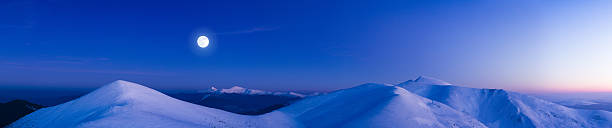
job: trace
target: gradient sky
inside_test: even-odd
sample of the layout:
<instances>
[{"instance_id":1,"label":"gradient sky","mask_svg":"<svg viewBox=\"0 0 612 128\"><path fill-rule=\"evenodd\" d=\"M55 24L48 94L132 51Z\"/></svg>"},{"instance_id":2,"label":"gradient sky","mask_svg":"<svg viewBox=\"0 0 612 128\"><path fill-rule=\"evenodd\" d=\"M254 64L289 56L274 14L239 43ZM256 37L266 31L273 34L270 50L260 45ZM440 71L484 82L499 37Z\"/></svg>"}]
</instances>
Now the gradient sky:
<instances>
[{"instance_id":1,"label":"gradient sky","mask_svg":"<svg viewBox=\"0 0 612 128\"><path fill-rule=\"evenodd\" d=\"M417 1L404 0L394 1L332 1L328 0L286 1L234 1L230 0L214 1L186 1L176 0L171 2L108 0L9 0L0 2L0 88L94 88L119 79L140 83L157 89L168 90L204 89L212 85L224 88L235 85L268 90L331 90L350 87L367 82L386 83L397 83L415 78L420 75L436 77L458 85L482 88L499 88L527 92L551 91L556 92L612 91L612 10L612 1L548 0ZM210 36L211 44L207 49L198 48L194 40L200 35Z\"/></svg>"}]
</instances>

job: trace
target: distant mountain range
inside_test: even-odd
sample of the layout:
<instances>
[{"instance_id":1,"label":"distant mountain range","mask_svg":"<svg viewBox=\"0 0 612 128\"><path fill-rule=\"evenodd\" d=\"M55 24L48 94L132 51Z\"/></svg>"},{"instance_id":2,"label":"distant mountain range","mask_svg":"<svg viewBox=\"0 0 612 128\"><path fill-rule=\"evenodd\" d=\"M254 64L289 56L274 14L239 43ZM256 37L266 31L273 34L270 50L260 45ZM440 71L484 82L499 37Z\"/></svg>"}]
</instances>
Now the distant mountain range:
<instances>
[{"instance_id":1,"label":"distant mountain range","mask_svg":"<svg viewBox=\"0 0 612 128\"><path fill-rule=\"evenodd\" d=\"M7 127L21 128L23 127L48 128L46 127L60 128L83 127L83 128L100 127L110 127L115 128L119 127L134 128L205 127L295 127L293 122L288 118L284 118L284 114L275 112L259 116L251 116L235 114L217 109L201 106L176 99L154 90L141 85L125 81L117 81L100 88L77 99L55 106L41 109L22 118Z\"/></svg>"},{"instance_id":2,"label":"distant mountain range","mask_svg":"<svg viewBox=\"0 0 612 128\"><path fill-rule=\"evenodd\" d=\"M247 89L239 86L235 86L228 89L223 89L219 90L213 87L207 90L202 90L195 93L188 93L168 94L171 96L178 99L192 103L208 107L215 108L239 114L250 115L258 115L270 112L277 109L288 105L298 100L302 99L305 95L293 92L278 92L266 91L251 89Z\"/></svg>"},{"instance_id":3,"label":"distant mountain range","mask_svg":"<svg viewBox=\"0 0 612 128\"><path fill-rule=\"evenodd\" d=\"M208 107L215 108L234 113L248 115L259 115L267 113L288 105L298 100L302 99L305 95L293 92L277 92L243 88L243 87L234 86L233 88L217 90L214 86L210 89L197 91L193 93L170 93L169 96L195 104L202 105ZM38 105L24 100L17 100L1 105L0 108L3 112L0 116L2 126L7 125L34 111L29 109L22 109L31 106L34 108L39 109L43 107L42 105ZM45 105L53 106L79 98L84 95L76 95L72 96L48 97L34 101L44 103Z\"/></svg>"},{"instance_id":4,"label":"distant mountain range","mask_svg":"<svg viewBox=\"0 0 612 128\"><path fill-rule=\"evenodd\" d=\"M172 93L166 93L170 96L185 101L196 104L219 109L239 114L256 115L267 113L301 99L307 95L294 92L268 91L249 89L237 86L235 86L228 89L216 89L214 86L209 89L190 92ZM44 106L53 106L73 100L86 94L78 94L76 95L72 95L56 97L46 97L38 99L33 99L31 102L43 105ZM316 95L320 93L307 94L310 95Z\"/></svg>"},{"instance_id":5,"label":"distant mountain range","mask_svg":"<svg viewBox=\"0 0 612 128\"><path fill-rule=\"evenodd\" d=\"M35 104L22 100L15 100L5 103L0 103L0 114L1 112L0 119L0 127L3 127L10 124L11 123L26 115L31 113L41 108L43 108L43 106Z\"/></svg>"},{"instance_id":6,"label":"distant mountain range","mask_svg":"<svg viewBox=\"0 0 612 128\"><path fill-rule=\"evenodd\" d=\"M306 95L294 92L284 92L270 91L266 91L253 89L249 89L237 86L234 86L228 89L223 89L219 90L214 87L211 87L208 92L210 92L222 94L234 94L253 95L274 95L279 96L294 97L298 97L302 98L306 96Z\"/></svg>"},{"instance_id":7,"label":"distant mountain range","mask_svg":"<svg viewBox=\"0 0 612 128\"><path fill-rule=\"evenodd\" d=\"M495 128L534 128L562 127L574 128L578 127L597 128L612 127L612 113L607 111L574 109L527 95L500 89L482 89L461 87L430 77L421 77L397 85L385 84L365 84L320 95L306 97L279 109L260 115L244 115L232 113L213 108L201 106L176 99L141 85L125 81L117 81L102 87L84 96L60 105L41 109L26 116L13 123L8 127L165 127L258 127L273 128L277 127L288 128L313 127L317 128L342 127L426 127L447 128L451 127L470 128L488 127ZM235 87L226 91L213 89L203 92L200 99L206 100L217 95L257 95L262 94L276 96L275 93L266 93ZM241 99L233 102L240 102L246 100ZM252 100L257 103L264 100Z\"/></svg>"},{"instance_id":8,"label":"distant mountain range","mask_svg":"<svg viewBox=\"0 0 612 128\"><path fill-rule=\"evenodd\" d=\"M534 96L559 104L573 108L579 109L598 110L603 110L607 111L612 112L612 93L598 92L600 93L547 93L533 94Z\"/></svg>"}]
</instances>

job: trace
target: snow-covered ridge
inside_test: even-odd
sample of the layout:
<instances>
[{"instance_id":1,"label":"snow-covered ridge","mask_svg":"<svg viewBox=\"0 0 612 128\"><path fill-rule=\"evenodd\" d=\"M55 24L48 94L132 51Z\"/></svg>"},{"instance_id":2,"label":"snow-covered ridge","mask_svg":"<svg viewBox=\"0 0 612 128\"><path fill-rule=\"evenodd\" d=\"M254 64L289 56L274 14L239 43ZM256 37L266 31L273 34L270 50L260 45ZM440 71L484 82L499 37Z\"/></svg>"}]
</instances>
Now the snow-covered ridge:
<instances>
[{"instance_id":1,"label":"snow-covered ridge","mask_svg":"<svg viewBox=\"0 0 612 128\"><path fill-rule=\"evenodd\" d=\"M481 123L472 117L468 116L445 105L422 97L414 94L402 88L396 86L385 84L365 84L355 87L341 90L318 96L311 97L303 100L284 108L278 110L294 118L308 127L321 128L344 127L350 128L359 127L371 128L380 127L384 128L403 127L408 127L443 128L456 127L473 128L486 127Z\"/></svg>"},{"instance_id":2,"label":"snow-covered ridge","mask_svg":"<svg viewBox=\"0 0 612 128\"><path fill-rule=\"evenodd\" d=\"M41 109L24 117L7 127L16 128L30 127L34 128L55 127L81 127L85 128L94 127L116 127L120 128L141 127L152 128L183 127L290 127L300 127L297 123L293 122L291 118L286 118L283 113L274 112L259 116L248 116L235 114L216 109L209 108L193 104L175 99L159 92L141 85L125 81L120 80L104 86L84 96L69 102L55 106Z\"/></svg>"},{"instance_id":3,"label":"snow-covered ridge","mask_svg":"<svg viewBox=\"0 0 612 128\"><path fill-rule=\"evenodd\" d=\"M56 106L42 109L27 116L10 125L9 127L32 127L36 128L43 127L157 127L253 127L272 128L277 127L288 128L311 127L392 127L417 126L432 127L485 127L480 122L459 112L453 110L449 107L411 93L401 88L391 85L369 84L342 90L332 93L315 97L290 106L285 109L258 116L239 115L215 109L204 107L174 99L154 90L141 85L125 81L116 81L75 100Z\"/></svg>"},{"instance_id":4,"label":"snow-covered ridge","mask_svg":"<svg viewBox=\"0 0 612 128\"><path fill-rule=\"evenodd\" d=\"M436 78L425 76L420 76L413 80L409 80L400 84L401 85L453 85L447 82Z\"/></svg>"},{"instance_id":5,"label":"snow-covered ridge","mask_svg":"<svg viewBox=\"0 0 612 128\"><path fill-rule=\"evenodd\" d=\"M440 102L449 106L456 110L463 112L476 118L489 127L497 128L534 127L588 127L592 128L597 127L612 127L612 113L603 111L595 111L571 109L564 106L530 96L514 92L510 92L502 89L482 89L462 87L450 85L442 85L438 83L423 84L425 83L415 84L417 80L408 81L397 85L421 96Z\"/></svg>"},{"instance_id":6,"label":"snow-covered ridge","mask_svg":"<svg viewBox=\"0 0 612 128\"><path fill-rule=\"evenodd\" d=\"M581 110L568 108L560 105L523 94L497 89L482 89L462 87L450 85L446 82L431 78L420 77L398 85L382 84L366 84L321 95L309 97L283 108L263 115L255 116L240 115L220 110L197 105L175 99L159 92L141 85L125 81L115 81L75 100L55 106L41 109L22 118L8 127L13 128L32 127L36 128L51 127L144 127L150 128L161 127L261 127L269 128L334 127L458 127L470 128L479 127L504 128L563 127L612 128L612 113L604 111ZM225 92L254 92L243 88L231 88ZM217 93L224 91L215 89Z\"/></svg>"}]
</instances>

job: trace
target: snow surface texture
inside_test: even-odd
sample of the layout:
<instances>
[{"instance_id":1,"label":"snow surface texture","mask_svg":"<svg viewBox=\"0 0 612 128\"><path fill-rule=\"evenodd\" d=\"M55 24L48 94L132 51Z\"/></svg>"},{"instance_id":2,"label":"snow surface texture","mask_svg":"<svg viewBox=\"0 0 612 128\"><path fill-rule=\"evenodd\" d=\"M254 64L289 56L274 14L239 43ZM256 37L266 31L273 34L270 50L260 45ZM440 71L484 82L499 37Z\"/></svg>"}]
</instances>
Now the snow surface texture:
<instances>
[{"instance_id":1,"label":"snow surface texture","mask_svg":"<svg viewBox=\"0 0 612 128\"><path fill-rule=\"evenodd\" d=\"M419 96L411 93L402 88L391 85L375 84L365 84L353 88L337 91L324 95L308 98L281 109L279 111L286 113L308 127L322 128L343 127L353 128L358 127L434 127L444 128L451 127L476 128L485 126L473 118L455 110L445 105Z\"/></svg>"},{"instance_id":2,"label":"snow surface texture","mask_svg":"<svg viewBox=\"0 0 612 128\"><path fill-rule=\"evenodd\" d=\"M152 89L134 83L123 81L117 81L100 88L84 96L72 101L52 107L41 109L17 121L9 126L17 128L28 127L42 128L43 127L55 127L59 128L80 127L88 128L93 127L106 127L153 128L184 127L234 127L238 128L249 127L301 127L279 112L273 112L259 116L248 116L235 114L216 109L209 108L182 101L172 98Z\"/></svg>"},{"instance_id":3,"label":"snow surface texture","mask_svg":"<svg viewBox=\"0 0 612 128\"><path fill-rule=\"evenodd\" d=\"M519 127L523 128L540 127L544 128L549 127L562 128L607 127L611 127L612 113L604 111L581 110L573 109L560 105L533 97L513 92L497 89L480 89L452 86L449 84L443 84L427 82L420 81L434 81L439 82L441 81L433 78L427 78L428 80L422 80L408 81L397 85L424 97L443 103L459 111L463 112L476 118L489 127L498 128L515 128Z\"/></svg>"}]
</instances>

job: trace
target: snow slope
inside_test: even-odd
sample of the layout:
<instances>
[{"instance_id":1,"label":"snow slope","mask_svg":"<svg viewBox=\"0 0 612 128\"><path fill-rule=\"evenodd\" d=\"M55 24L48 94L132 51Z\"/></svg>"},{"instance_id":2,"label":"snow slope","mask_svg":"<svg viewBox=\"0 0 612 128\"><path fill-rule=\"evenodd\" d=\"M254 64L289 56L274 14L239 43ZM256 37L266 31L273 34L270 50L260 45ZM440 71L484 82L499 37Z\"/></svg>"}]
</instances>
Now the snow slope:
<instances>
[{"instance_id":1,"label":"snow slope","mask_svg":"<svg viewBox=\"0 0 612 128\"><path fill-rule=\"evenodd\" d=\"M536 127L556 127L560 128L593 127L611 127L612 114L610 112L572 109L567 107L533 97L513 92L497 89L479 89L453 86L447 83L430 77L425 80L418 80L426 77L419 77L419 79L402 83L397 85L414 93L445 104L459 111L463 112L476 118L489 127L496 128ZM435 83L422 81L437 81Z\"/></svg>"},{"instance_id":2,"label":"snow slope","mask_svg":"<svg viewBox=\"0 0 612 128\"><path fill-rule=\"evenodd\" d=\"M445 105L416 95L396 86L379 84L365 84L357 87L337 91L324 95L307 98L279 110L301 122L308 127L322 128L341 127L437 127L441 128L452 127L462 127L466 128L479 127L486 127L473 118L455 110Z\"/></svg>"},{"instance_id":3,"label":"snow slope","mask_svg":"<svg viewBox=\"0 0 612 128\"><path fill-rule=\"evenodd\" d=\"M259 116L248 116L235 114L216 109L209 108L189 103L172 98L152 89L133 83L120 80L102 87L84 96L72 101L52 107L41 109L17 121L9 126L17 128L28 127L90 127L142 127L150 128L183 127L285 127L301 127L282 113L278 112L274 112Z\"/></svg>"}]
</instances>

